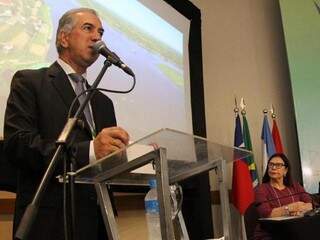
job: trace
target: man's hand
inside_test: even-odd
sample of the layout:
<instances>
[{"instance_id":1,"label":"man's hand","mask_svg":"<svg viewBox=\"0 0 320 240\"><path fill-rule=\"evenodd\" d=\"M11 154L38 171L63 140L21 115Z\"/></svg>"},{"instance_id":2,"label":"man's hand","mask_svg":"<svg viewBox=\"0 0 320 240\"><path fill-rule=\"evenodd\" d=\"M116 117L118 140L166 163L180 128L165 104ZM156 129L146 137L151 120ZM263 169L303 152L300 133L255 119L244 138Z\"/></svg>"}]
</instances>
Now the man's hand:
<instances>
[{"instance_id":1,"label":"man's hand","mask_svg":"<svg viewBox=\"0 0 320 240\"><path fill-rule=\"evenodd\" d=\"M95 155L97 160L113 152L125 147L127 144L128 146L129 139L129 135L125 130L120 127L109 127L111 128L106 128L102 129L102 130L93 141Z\"/></svg>"}]
</instances>

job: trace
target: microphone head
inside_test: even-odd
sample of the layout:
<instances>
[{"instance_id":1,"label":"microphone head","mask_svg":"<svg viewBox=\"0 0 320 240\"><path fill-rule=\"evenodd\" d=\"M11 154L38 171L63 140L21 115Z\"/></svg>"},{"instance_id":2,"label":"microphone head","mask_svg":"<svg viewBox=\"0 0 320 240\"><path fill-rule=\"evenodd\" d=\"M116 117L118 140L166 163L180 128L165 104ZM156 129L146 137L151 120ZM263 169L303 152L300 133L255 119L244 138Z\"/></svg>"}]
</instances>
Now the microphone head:
<instances>
[{"instance_id":1,"label":"microphone head","mask_svg":"<svg viewBox=\"0 0 320 240\"><path fill-rule=\"evenodd\" d=\"M134 74L132 70L122 62L118 56L113 52L108 49L106 45L102 40L99 40L93 44L92 48L95 53L100 54L107 58L108 61L116 66L117 66L130 75L134 77Z\"/></svg>"},{"instance_id":2,"label":"microphone head","mask_svg":"<svg viewBox=\"0 0 320 240\"><path fill-rule=\"evenodd\" d=\"M102 40L99 40L93 44L92 49L93 49L95 53L100 53L101 49L107 46L105 44Z\"/></svg>"}]
</instances>

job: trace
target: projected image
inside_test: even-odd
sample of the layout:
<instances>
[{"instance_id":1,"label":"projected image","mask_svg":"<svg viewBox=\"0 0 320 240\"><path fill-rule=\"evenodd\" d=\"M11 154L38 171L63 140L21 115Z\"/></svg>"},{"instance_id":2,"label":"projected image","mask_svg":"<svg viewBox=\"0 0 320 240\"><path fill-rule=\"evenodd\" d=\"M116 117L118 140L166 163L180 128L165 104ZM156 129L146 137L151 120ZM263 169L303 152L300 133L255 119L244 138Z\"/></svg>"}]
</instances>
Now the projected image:
<instances>
[{"instance_id":1,"label":"projected image","mask_svg":"<svg viewBox=\"0 0 320 240\"><path fill-rule=\"evenodd\" d=\"M295 111L300 152L301 156L301 162L304 186L309 193L316 193L319 191L320 171L320 127L319 123L320 115L319 107L320 97L319 91L320 87L320 80L319 82L320 70L319 66L320 58L320 46L319 42L320 34L319 30L320 26L319 4L319 0L315 1L311 0L306 1L294 0L281 0L280 3L282 14L290 70L290 74L293 93Z\"/></svg>"},{"instance_id":2,"label":"projected image","mask_svg":"<svg viewBox=\"0 0 320 240\"><path fill-rule=\"evenodd\" d=\"M0 94L1 116L1 130L3 123L2 119L9 90L11 78L14 72L19 69L34 67L39 67L45 63L52 32L52 26L50 18L50 13L48 7L44 5L41 1L23 1L1 0L0 3L0 59Z\"/></svg>"},{"instance_id":3,"label":"projected image","mask_svg":"<svg viewBox=\"0 0 320 240\"><path fill-rule=\"evenodd\" d=\"M109 48L116 53L135 73L137 80L137 85L133 92L127 95L107 94L113 101L115 105L118 124L129 130L132 137L136 139L160 128L167 127L192 133L189 81L187 43L189 31L189 21L175 11L177 18L184 21L184 26L179 28L160 17L162 12L156 12L135 0L71 0L67 1L55 0L34 1L30 0L0 0L0 52L1 56L0 63L1 107L1 118L3 118L6 101L12 76L18 69L37 68L50 65L57 57L55 46L55 37L58 21L62 14L70 9L80 7L87 7L95 9L103 22L105 31L103 39ZM132 79L116 67L110 67L106 73L99 87L111 89L124 90L129 89L132 83ZM96 63L88 71L88 81L92 83L103 66L104 58L100 57ZM173 10L170 6L163 2L163 11ZM159 4L159 0L153 0L149 1ZM182 29L187 29L183 33Z\"/></svg>"}]
</instances>

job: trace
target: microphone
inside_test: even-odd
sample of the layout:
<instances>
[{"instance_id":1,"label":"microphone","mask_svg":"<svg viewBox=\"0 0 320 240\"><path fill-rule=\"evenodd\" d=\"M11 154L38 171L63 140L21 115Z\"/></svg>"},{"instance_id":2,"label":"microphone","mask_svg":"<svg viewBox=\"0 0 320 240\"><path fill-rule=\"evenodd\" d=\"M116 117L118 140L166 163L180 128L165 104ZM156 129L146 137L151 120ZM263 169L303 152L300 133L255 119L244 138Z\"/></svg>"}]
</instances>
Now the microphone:
<instances>
[{"instance_id":1,"label":"microphone","mask_svg":"<svg viewBox=\"0 0 320 240\"><path fill-rule=\"evenodd\" d=\"M134 73L133 72L127 65L123 63L119 57L113 52L107 48L106 44L101 40L97 41L97 43L96 41L92 47L95 52L100 54L107 58L111 63L120 68L125 72L133 77L135 77Z\"/></svg>"}]
</instances>

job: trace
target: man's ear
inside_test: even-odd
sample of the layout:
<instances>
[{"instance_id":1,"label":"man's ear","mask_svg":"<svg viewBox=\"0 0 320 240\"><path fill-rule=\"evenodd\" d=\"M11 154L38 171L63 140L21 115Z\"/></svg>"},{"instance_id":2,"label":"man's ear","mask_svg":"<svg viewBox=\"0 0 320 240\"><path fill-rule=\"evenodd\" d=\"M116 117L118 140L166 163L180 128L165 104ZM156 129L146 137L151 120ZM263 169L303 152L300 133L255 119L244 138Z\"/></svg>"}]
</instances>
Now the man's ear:
<instances>
[{"instance_id":1,"label":"man's ear","mask_svg":"<svg viewBox=\"0 0 320 240\"><path fill-rule=\"evenodd\" d=\"M60 40L60 43L63 48L67 48L69 45L69 34L63 31L61 31L59 35L61 36L59 36Z\"/></svg>"}]
</instances>

